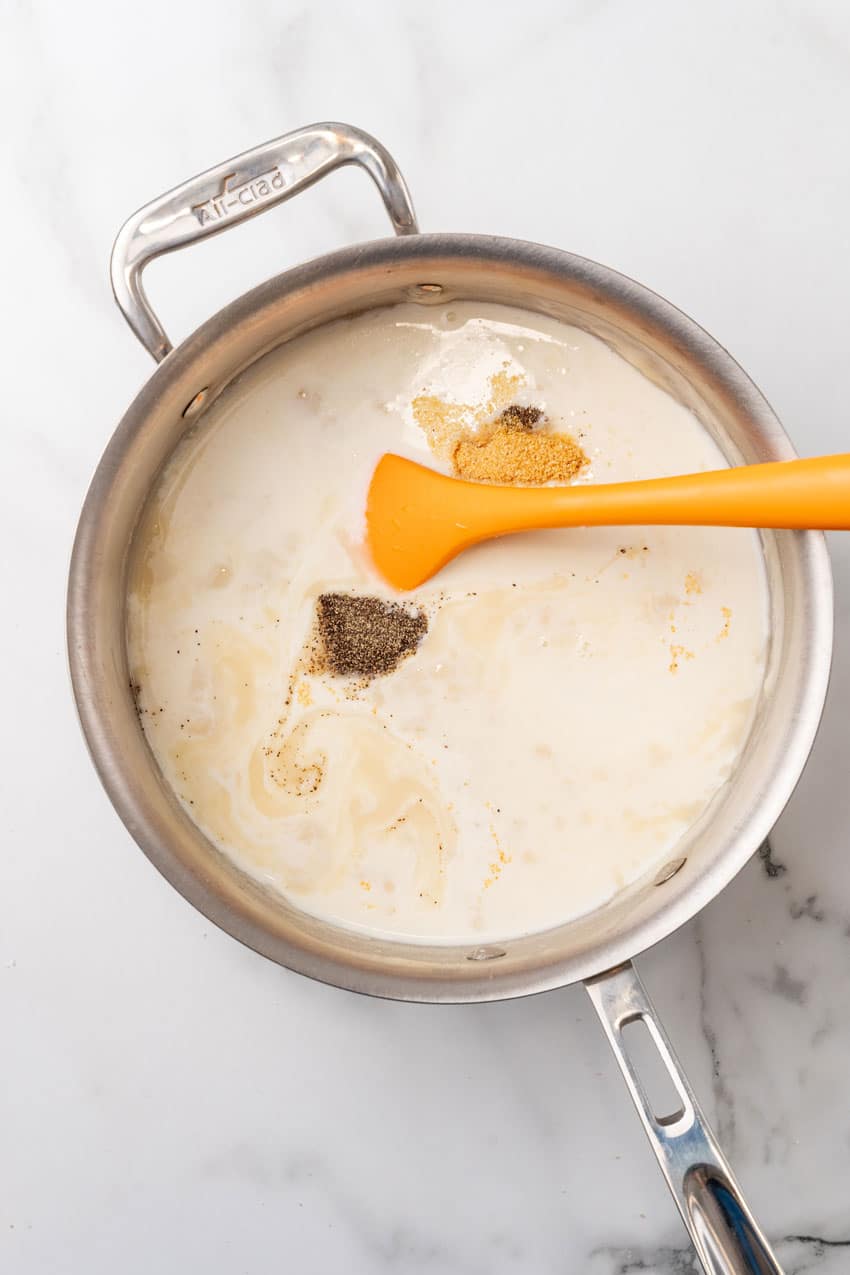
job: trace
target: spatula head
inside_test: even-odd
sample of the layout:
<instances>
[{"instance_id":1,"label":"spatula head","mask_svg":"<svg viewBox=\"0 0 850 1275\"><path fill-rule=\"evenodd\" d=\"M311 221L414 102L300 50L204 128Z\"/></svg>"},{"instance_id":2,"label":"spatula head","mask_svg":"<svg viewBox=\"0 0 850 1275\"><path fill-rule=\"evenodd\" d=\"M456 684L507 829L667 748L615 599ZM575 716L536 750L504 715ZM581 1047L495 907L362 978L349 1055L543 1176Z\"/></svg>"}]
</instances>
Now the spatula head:
<instances>
[{"instance_id":1,"label":"spatula head","mask_svg":"<svg viewBox=\"0 0 850 1275\"><path fill-rule=\"evenodd\" d=\"M476 501L470 502L470 490L479 485L456 481L394 454L386 454L378 462L369 487L366 512L367 544L377 570L389 584L400 590L410 590L425 582L463 549L483 536L477 533L470 519Z\"/></svg>"}]
</instances>

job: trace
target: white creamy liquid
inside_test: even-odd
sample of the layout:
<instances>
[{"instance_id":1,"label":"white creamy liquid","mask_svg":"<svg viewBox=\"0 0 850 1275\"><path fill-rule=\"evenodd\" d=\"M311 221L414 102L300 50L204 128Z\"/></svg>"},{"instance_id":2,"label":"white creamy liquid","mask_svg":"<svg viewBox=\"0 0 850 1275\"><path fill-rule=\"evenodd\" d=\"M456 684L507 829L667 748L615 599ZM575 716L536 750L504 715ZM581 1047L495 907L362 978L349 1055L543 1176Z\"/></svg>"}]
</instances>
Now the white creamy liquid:
<instances>
[{"instance_id":1,"label":"white creamy liquid","mask_svg":"<svg viewBox=\"0 0 850 1275\"><path fill-rule=\"evenodd\" d=\"M391 597L363 553L363 511L368 480L378 456L391 449L440 467L417 427L411 403L424 392L464 406L472 429L500 371L518 379L512 401L543 406L553 427L573 433L591 460L577 482L636 479L721 467L724 458L693 416L600 341L578 329L507 307L460 303L441 308L400 306L332 324L268 354L222 395L169 462L136 536L128 608L129 659L144 729L161 769L201 829L248 872L313 914L370 931L434 941L479 941L541 930L588 911L663 862L728 777L747 736L763 677L767 636L765 576L757 534L737 529L623 528L541 532L494 541L467 552L412 596L429 611L428 635L397 670L366 685L298 669L319 594L330 590Z\"/></svg>"}]
</instances>

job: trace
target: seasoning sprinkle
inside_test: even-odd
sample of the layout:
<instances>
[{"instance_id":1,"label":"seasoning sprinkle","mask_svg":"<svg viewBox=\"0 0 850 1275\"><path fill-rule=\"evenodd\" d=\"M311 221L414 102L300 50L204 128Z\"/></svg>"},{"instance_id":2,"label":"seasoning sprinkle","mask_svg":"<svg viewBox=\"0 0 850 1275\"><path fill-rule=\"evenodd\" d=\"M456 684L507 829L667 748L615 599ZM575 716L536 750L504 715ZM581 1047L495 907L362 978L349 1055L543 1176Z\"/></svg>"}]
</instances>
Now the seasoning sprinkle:
<instances>
[{"instance_id":1,"label":"seasoning sprinkle","mask_svg":"<svg viewBox=\"0 0 850 1275\"><path fill-rule=\"evenodd\" d=\"M419 607L385 600L371 596L326 593L319 596L316 607L318 648L314 655L313 671L327 671L338 676L357 675L367 677L381 676L392 672L402 660L417 648L428 628L426 613Z\"/></svg>"},{"instance_id":2,"label":"seasoning sprinkle","mask_svg":"<svg viewBox=\"0 0 850 1275\"><path fill-rule=\"evenodd\" d=\"M493 431L484 436L461 439L455 447L452 458L456 475L467 480L504 484L541 485L551 482L568 482L587 464L587 456L575 440L567 434L538 430L534 427L541 414L538 409L513 405L502 414Z\"/></svg>"}]
</instances>

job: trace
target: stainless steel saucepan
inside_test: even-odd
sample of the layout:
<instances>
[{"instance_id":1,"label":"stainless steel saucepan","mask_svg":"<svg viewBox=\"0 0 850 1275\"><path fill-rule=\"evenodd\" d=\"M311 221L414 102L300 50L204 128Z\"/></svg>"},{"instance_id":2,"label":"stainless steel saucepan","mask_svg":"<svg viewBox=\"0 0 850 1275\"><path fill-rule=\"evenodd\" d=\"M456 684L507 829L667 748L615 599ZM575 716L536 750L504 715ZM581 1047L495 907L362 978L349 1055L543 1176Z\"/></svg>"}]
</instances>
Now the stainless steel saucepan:
<instances>
[{"instance_id":1,"label":"stainless steel saucepan","mask_svg":"<svg viewBox=\"0 0 850 1275\"><path fill-rule=\"evenodd\" d=\"M467 234L420 235L404 181L390 155L375 139L349 126L327 123L299 130L223 163L143 207L120 230L111 260L115 297L132 329L159 365L118 426L96 471L82 511L71 563L68 598L68 638L74 694L94 764L119 814L140 846L168 880L206 916L236 938L285 967L338 986L378 996L425 1002L470 1002L515 997L584 981L705 1271L716 1275L780 1271L705 1120L630 959L690 919L729 882L765 839L795 786L812 744L827 688L832 636L831 578L824 537L814 532L769 532L761 536L769 581L771 636L766 678L757 719L735 773L668 864L592 913L542 933L483 947L431 945L373 938L315 919L248 877L197 830L163 778L142 734L130 690L125 642L125 591L128 551L139 516L159 472L183 434L240 372L280 344L333 319L406 300L427 305L460 298L518 306L578 325L600 337L697 415L733 464L786 459L795 454L775 415L749 378L717 343L672 305L611 269L559 250L519 241ZM337 167L350 162L366 169L383 197L396 237L346 248L283 273L231 303L173 350L141 287L143 269L151 259L223 230L298 193ZM646 1024L678 1095L675 1111L654 1111L622 1031L636 1020Z\"/></svg>"}]
</instances>

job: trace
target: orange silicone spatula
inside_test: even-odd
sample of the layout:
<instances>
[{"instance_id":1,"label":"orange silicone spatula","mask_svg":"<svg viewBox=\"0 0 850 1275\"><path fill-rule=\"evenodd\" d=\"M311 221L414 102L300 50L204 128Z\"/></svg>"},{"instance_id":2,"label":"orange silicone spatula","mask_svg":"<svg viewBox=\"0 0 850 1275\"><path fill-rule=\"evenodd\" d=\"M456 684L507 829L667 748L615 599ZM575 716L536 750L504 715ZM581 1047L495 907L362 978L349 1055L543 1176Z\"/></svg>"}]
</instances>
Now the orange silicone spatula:
<instances>
[{"instance_id":1,"label":"orange silicone spatula","mask_svg":"<svg viewBox=\"0 0 850 1275\"><path fill-rule=\"evenodd\" d=\"M614 484L532 487L501 486L457 480L395 455L387 453L379 462L372 477L367 500L367 542L377 569L390 585L406 591L425 582L465 548L490 538L530 529L600 525L705 525L805 529L850 529L850 454L739 467L659 479Z\"/></svg>"}]
</instances>

